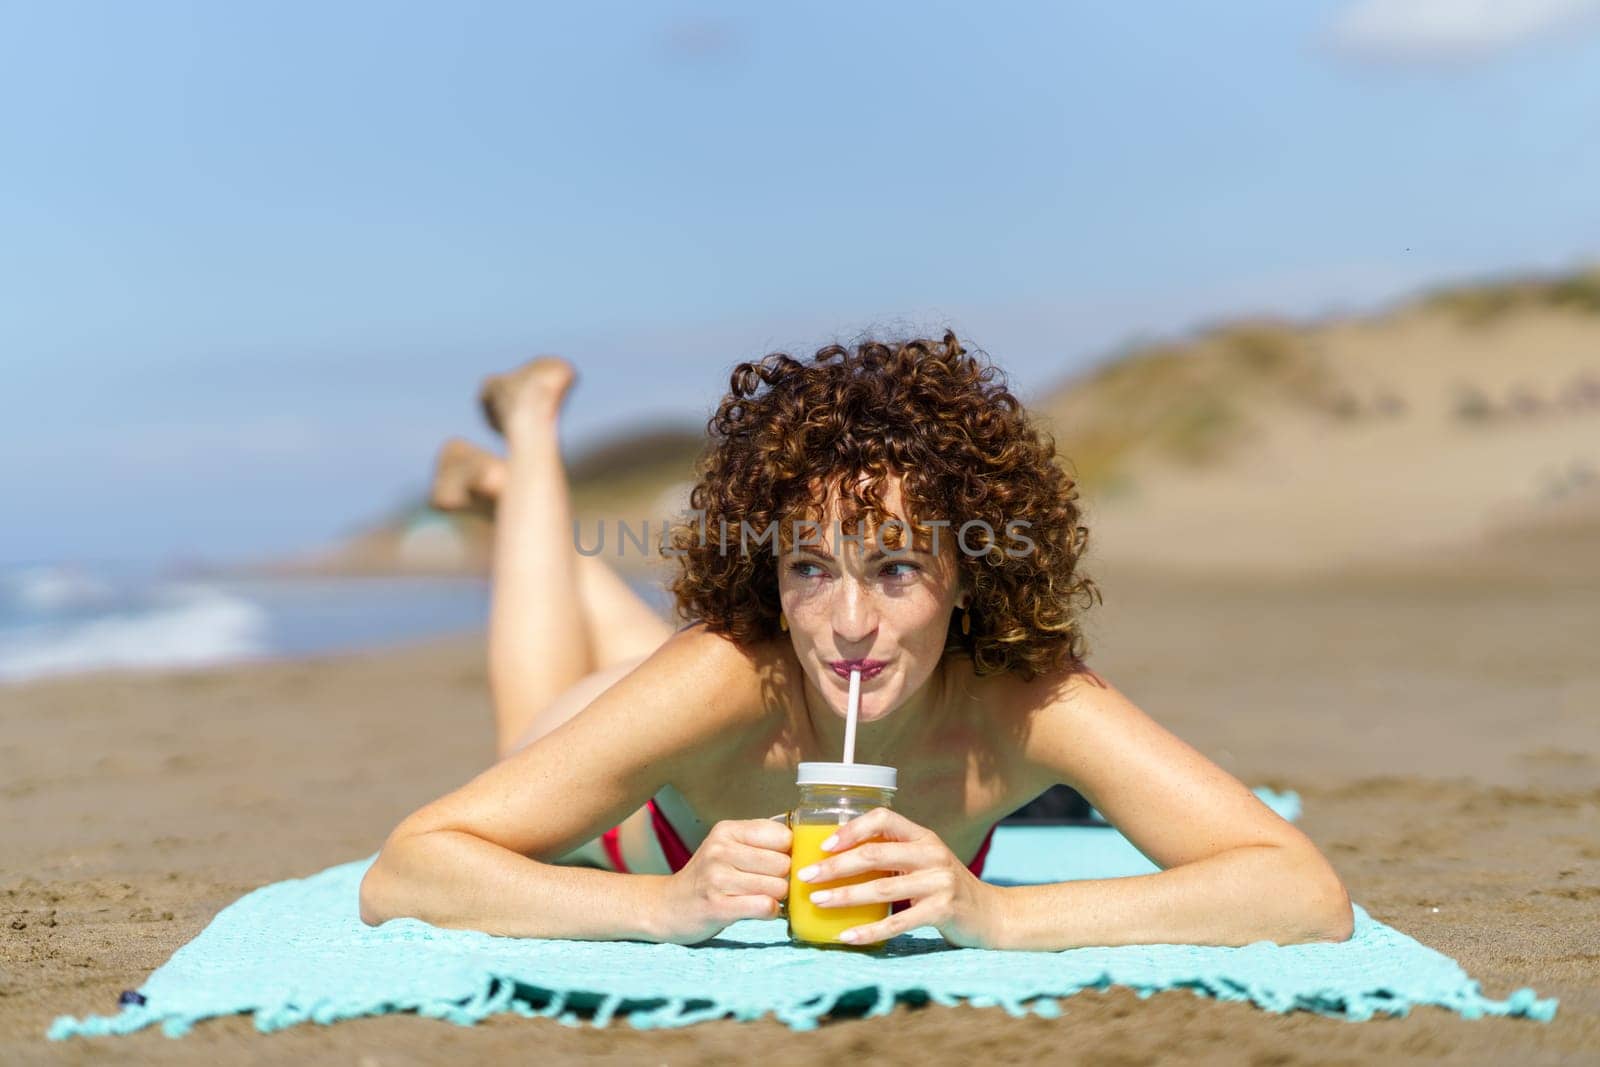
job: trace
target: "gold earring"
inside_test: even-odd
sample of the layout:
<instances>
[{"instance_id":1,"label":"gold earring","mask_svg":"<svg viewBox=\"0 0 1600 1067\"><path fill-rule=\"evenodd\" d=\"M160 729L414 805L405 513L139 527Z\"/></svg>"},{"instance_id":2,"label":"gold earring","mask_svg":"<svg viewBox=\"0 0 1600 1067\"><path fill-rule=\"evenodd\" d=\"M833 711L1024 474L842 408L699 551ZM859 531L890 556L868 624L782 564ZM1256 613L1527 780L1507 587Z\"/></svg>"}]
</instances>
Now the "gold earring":
<instances>
[{"instance_id":1,"label":"gold earring","mask_svg":"<svg viewBox=\"0 0 1600 1067\"><path fill-rule=\"evenodd\" d=\"M780 630L787 633L789 629L785 615L780 612L779 622Z\"/></svg>"},{"instance_id":2,"label":"gold earring","mask_svg":"<svg viewBox=\"0 0 1600 1067\"><path fill-rule=\"evenodd\" d=\"M970 609L963 609L961 619L961 631L963 635L970 636L971 630L971 613Z\"/></svg>"}]
</instances>

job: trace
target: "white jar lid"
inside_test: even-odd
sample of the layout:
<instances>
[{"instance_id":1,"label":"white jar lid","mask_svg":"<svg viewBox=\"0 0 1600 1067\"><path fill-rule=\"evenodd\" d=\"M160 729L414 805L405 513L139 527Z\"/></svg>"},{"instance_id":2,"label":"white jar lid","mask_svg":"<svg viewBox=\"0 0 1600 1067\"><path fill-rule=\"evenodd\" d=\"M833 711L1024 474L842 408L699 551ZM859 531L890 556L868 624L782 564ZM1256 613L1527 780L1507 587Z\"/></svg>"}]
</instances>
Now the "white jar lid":
<instances>
[{"instance_id":1,"label":"white jar lid","mask_svg":"<svg viewBox=\"0 0 1600 1067\"><path fill-rule=\"evenodd\" d=\"M821 762L800 762L798 766L797 785L830 785L868 787L893 791L897 788L897 769L891 766L855 763Z\"/></svg>"}]
</instances>

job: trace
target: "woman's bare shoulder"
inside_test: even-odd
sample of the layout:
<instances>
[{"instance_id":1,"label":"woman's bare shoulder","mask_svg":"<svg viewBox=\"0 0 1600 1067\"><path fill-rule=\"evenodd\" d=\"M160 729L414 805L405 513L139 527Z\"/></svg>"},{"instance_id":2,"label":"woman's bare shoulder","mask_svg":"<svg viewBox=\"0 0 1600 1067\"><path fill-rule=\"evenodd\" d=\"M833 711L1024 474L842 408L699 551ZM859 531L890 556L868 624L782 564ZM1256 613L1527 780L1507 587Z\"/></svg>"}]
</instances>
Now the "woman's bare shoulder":
<instances>
[{"instance_id":1,"label":"woman's bare shoulder","mask_svg":"<svg viewBox=\"0 0 1600 1067\"><path fill-rule=\"evenodd\" d=\"M1082 662L1060 666L1028 678L1010 671L978 676L969 668L958 673L969 700L982 709L986 718L1004 732L1024 741L1041 716L1049 716L1075 704L1089 694L1110 688L1108 682Z\"/></svg>"},{"instance_id":2,"label":"woman's bare shoulder","mask_svg":"<svg viewBox=\"0 0 1600 1067\"><path fill-rule=\"evenodd\" d=\"M1086 692L1106 690L1110 687L1105 678L1085 663L1079 662L1060 666L1019 683L1017 691L1026 709L1041 710L1058 705Z\"/></svg>"},{"instance_id":3,"label":"woman's bare shoulder","mask_svg":"<svg viewBox=\"0 0 1600 1067\"><path fill-rule=\"evenodd\" d=\"M714 632L701 621L687 625L672 635L642 667L659 660L657 669L695 688L718 718L728 721L754 721L763 717L789 690L796 666L787 641L740 642L725 634Z\"/></svg>"},{"instance_id":4,"label":"woman's bare shoulder","mask_svg":"<svg viewBox=\"0 0 1600 1067\"><path fill-rule=\"evenodd\" d=\"M971 655L951 653L945 656L945 668L951 689L962 699L982 704L985 709L994 712L1013 710L1021 712L1050 706L1075 686L1103 684L1096 673L1083 662L1059 666L1028 678L1016 671L1008 670L979 674Z\"/></svg>"}]
</instances>

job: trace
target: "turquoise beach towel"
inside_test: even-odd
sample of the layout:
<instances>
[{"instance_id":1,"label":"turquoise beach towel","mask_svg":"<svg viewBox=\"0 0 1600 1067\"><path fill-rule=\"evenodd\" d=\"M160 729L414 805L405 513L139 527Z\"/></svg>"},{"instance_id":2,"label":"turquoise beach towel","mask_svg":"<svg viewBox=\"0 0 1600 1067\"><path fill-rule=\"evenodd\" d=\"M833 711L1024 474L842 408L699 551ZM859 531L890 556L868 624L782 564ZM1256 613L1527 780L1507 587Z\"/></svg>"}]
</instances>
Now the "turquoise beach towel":
<instances>
[{"instance_id":1,"label":"turquoise beach towel","mask_svg":"<svg viewBox=\"0 0 1600 1067\"><path fill-rule=\"evenodd\" d=\"M1355 935L1346 943L1281 946L1261 942L1240 948L1149 944L1043 953L952 948L930 927L896 938L882 954L842 953L790 945L782 921L743 921L697 946L511 938L438 928L414 919L395 919L375 928L362 924L357 913L358 885L373 856L254 890L227 908L138 988L144 1003L128 1003L118 1015L55 1019L49 1038L127 1033L159 1022L168 1036L181 1036L201 1019L249 1011L263 1033L296 1024L412 1010L466 1026L500 1011L605 1026L620 1015L638 1028L675 1027L722 1017L753 1019L770 1014L798 1031L813 1028L827 1013L882 1015L898 1001L1000 1006L1012 1014L1060 1015L1060 999L1087 988L1127 985L1142 996L1177 987L1225 1000L1247 1000L1277 1013L1300 1009L1360 1021L1379 1013L1405 1016L1414 1005L1438 1005L1472 1018L1492 1014L1551 1020L1558 1004L1524 987L1504 1000L1490 1000L1454 961L1355 909ZM1001 884L1139 875L1157 869L1110 827L1002 826L996 833L985 876ZM1298 816L1297 795L1256 792L1286 819Z\"/></svg>"}]
</instances>

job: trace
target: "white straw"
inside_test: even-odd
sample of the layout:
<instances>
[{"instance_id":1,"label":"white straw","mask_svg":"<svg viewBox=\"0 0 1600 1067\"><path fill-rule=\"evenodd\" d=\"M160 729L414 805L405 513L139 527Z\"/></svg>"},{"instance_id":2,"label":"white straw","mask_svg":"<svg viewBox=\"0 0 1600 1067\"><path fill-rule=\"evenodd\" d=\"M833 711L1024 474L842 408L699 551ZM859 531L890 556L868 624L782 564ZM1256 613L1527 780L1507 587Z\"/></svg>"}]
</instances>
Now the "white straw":
<instances>
[{"instance_id":1,"label":"white straw","mask_svg":"<svg viewBox=\"0 0 1600 1067\"><path fill-rule=\"evenodd\" d=\"M844 746L843 763L850 764L854 762L855 739L860 697L860 670L851 670Z\"/></svg>"}]
</instances>

